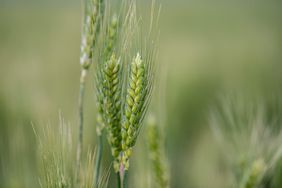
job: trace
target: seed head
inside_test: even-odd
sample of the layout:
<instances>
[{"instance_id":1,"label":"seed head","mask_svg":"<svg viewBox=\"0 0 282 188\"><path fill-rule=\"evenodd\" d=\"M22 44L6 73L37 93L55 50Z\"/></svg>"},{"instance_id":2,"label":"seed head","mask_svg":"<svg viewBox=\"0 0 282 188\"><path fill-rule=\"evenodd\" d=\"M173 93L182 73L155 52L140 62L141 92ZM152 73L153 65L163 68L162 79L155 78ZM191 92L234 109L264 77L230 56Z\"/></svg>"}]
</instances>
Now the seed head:
<instances>
[{"instance_id":1,"label":"seed head","mask_svg":"<svg viewBox=\"0 0 282 188\"><path fill-rule=\"evenodd\" d=\"M97 132L101 132L104 127L106 128L108 142L111 148L111 152L113 157L115 158L115 162L114 166L116 171L118 168L118 158L120 153L121 147L121 134L120 136L121 128L120 120L121 118L121 90L122 82L121 67L120 59L116 57L116 50L114 50L116 46L117 30L118 20L116 15L114 15L111 20L105 19L105 36L102 32L101 38L102 46L99 53L96 70L96 75L97 101L98 113L97 122L104 126L99 126Z\"/></svg>"},{"instance_id":2,"label":"seed head","mask_svg":"<svg viewBox=\"0 0 282 188\"><path fill-rule=\"evenodd\" d=\"M106 60L110 58L112 52L115 45L115 44L117 37L118 23L118 19L117 15L114 14L111 21L110 25L107 30L107 34L106 45L104 55Z\"/></svg>"},{"instance_id":3,"label":"seed head","mask_svg":"<svg viewBox=\"0 0 282 188\"><path fill-rule=\"evenodd\" d=\"M149 153L153 171L155 179L156 179L156 186L160 188L167 188L169 184L168 183L168 172L167 163L164 156L164 150L163 139L159 128L157 125L156 119L152 116L148 117L147 130L148 128L147 137L149 149Z\"/></svg>"},{"instance_id":4,"label":"seed head","mask_svg":"<svg viewBox=\"0 0 282 188\"><path fill-rule=\"evenodd\" d=\"M101 7L102 1L100 0L89 0L89 1L86 6L85 15L84 19L82 35L81 50L80 63L83 69L89 69L90 66L92 62L93 53L96 42L97 35L100 29L100 24L102 17L100 13L102 6Z\"/></svg>"},{"instance_id":5,"label":"seed head","mask_svg":"<svg viewBox=\"0 0 282 188\"><path fill-rule=\"evenodd\" d=\"M128 78L128 82L126 90L126 98L124 110L123 114L122 131L121 133L122 137L122 152L123 150L122 162L127 170L129 166L128 160L132 152L132 148L135 144L142 122L147 106L147 101L150 96L149 92L150 88L151 88L147 78L151 75L148 75L149 71L145 68L147 68L145 64L142 60L140 54L138 53L131 63Z\"/></svg>"},{"instance_id":6,"label":"seed head","mask_svg":"<svg viewBox=\"0 0 282 188\"><path fill-rule=\"evenodd\" d=\"M98 100L99 111L102 116L107 132L107 136L108 142L111 147L111 151L112 155L115 159L115 163L118 163L118 159L121 149L121 126L120 122L121 118L121 85L122 87L121 80L121 67L120 60L116 58L114 52L111 57L104 65L101 69L99 82L100 82L98 89L100 91ZM115 170L119 170L116 167ZM116 166L118 165L113 165Z\"/></svg>"}]
</instances>

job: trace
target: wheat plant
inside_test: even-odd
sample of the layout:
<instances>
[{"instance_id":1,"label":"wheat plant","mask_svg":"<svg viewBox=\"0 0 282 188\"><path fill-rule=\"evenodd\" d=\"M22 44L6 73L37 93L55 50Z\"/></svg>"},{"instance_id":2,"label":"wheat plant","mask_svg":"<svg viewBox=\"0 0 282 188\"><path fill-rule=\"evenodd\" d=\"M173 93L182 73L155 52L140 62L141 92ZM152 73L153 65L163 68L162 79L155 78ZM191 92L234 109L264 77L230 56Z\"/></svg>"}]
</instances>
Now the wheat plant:
<instances>
[{"instance_id":1,"label":"wheat plant","mask_svg":"<svg viewBox=\"0 0 282 188\"><path fill-rule=\"evenodd\" d=\"M93 174L95 166L94 164L95 158L95 153L90 149L88 150L88 154L82 165L79 176L81 177L80 183L78 186L75 177L76 179L76 166L75 153L76 149L73 144L74 137L72 128L70 124L65 121L61 116L60 119L59 124L47 124L46 126L35 129L33 125L35 136L38 143L38 164L40 172L39 181L40 187L45 188L92 188L96 183L101 187L107 187L109 173L105 173L104 176L95 182Z\"/></svg>"},{"instance_id":2,"label":"wheat plant","mask_svg":"<svg viewBox=\"0 0 282 188\"><path fill-rule=\"evenodd\" d=\"M85 82L88 72L93 60L94 48L97 42L97 37L100 30L101 24L103 18L104 10L103 0L84 0L84 16L82 28L81 51L80 59L81 69L80 81L79 102L79 133L77 151L77 164L76 171L77 183L79 183L79 177L81 160L83 144L83 129L84 121L83 112L84 102ZM103 144L99 142L98 147L98 161L100 157L99 153ZM97 171L99 171L100 163L98 163L97 167ZM98 133L98 137L100 136ZM95 173L98 174L98 172Z\"/></svg>"},{"instance_id":3,"label":"wheat plant","mask_svg":"<svg viewBox=\"0 0 282 188\"><path fill-rule=\"evenodd\" d=\"M222 149L231 170L233 187L244 188L251 188L262 187L266 178L272 174L275 166L282 156L282 148L281 144L282 140L282 132L280 126L276 131L274 124L276 124L275 120L270 120L267 118L265 108L262 102L250 102L251 100L247 100L242 97L233 97L222 100L220 107L212 111L210 119L210 123L213 131Z\"/></svg>"},{"instance_id":4,"label":"wheat plant","mask_svg":"<svg viewBox=\"0 0 282 188\"><path fill-rule=\"evenodd\" d=\"M73 140L71 130L69 125L61 118L58 126L56 126L49 124L46 126L39 130L35 130L35 134L38 142L38 155L40 160L38 165L41 167L40 184L41 187L54 188L72 187L74 183L74 168L75 163L73 163L74 159L73 147L72 140Z\"/></svg>"},{"instance_id":5,"label":"wheat plant","mask_svg":"<svg viewBox=\"0 0 282 188\"><path fill-rule=\"evenodd\" d=\"M149 155L151 163L153 173L155 181L154 182L154 187L164 188L168 188L169 186L169 179L168 164L165 156L164 147L164 141L163 137L161 133L160 127L157 123L156 118L151 114L148 119L147 124L147 138L149 149Z\"/></svg>"},{"instance_id":6,"label":"wheat plant","mask_svg":"<svg viewBox=\"0 0 282 188\"><path fill-rule=\"evenodd\" d=\"M129 166L129 160L132 154L133 147L134 147L137 140L145 117L149 106L154 83L155 75L155 69L156 47L157 35L154 34L154 30L153 25L157 27L158 13L156 16L155 12L154 1L152 7L151 18L151 22L149 28L148 36L143 39L143 42L138 41L140 46L136 54L131 61L127 68L127 73L124 96L124 102L122 114L122 122L121 124L122 128L121 132L122 138L122 147L120 169L121 179L123 183L123 187L126 187L126 179L128 174ZM141 29L137 27L137 31L140 31Z\"/></svg>"},{"instance_id":7,"label":"wheat plant","mask_svg":"<svg viewBox=\"0 0 282 188\"><path fill-rule=\"evenodd\" d=\"M67 188L76 187L81 188L100 187L107 186L108 175L100 177L100 168L102 155L103 135L105 131L113 160L113 166L114 170L117 175L117 187L121 187L125 188L127 185L127 173L129 169L129 160L131 156L149 106L154 83L155 73L155 62L157 47L157 33L154 29L159 14L155 15L155 7L152 5L151 20L146 35L142 34L141 19L137 13L137 6L135 1L129 1L125 0L121 3L119 12L109 6L109 2L103 2L103 0L84 0L84 15L82 28L81 51L80 60L81 68L79 102L79 131L78 142L76 150L76 160L73 158L75 151L73 147L73 136L70 127L62 120L58 127L48 127L39 133L35 131L40 143L39 152L43 170L40 184L43 187ZM83 145L84 109L84 95L86 78L90 68L91 64L95 64L95 79L97 106L97 124L96 129L98 140L97 153L89 152L87 156L87 163L83 167L82 152Z\"/></svg>"},{"instance_id":8,"label":"wheat plant","mask_svg":"<svg viewBox=\"0 0 282 188\"><path fill-rule=\"evenodd\" d=\"M107 139L111 149L111 153L114 160L114 170L118 178L118 187L125 186L126 182L126 175L129 168L129 159L138 136L147 109L149 105L153 86L154 74L154 68L156 52L156 45L153 36L153 32L149 32L148 38L142 38L140 32L141 30L138 16L137 15L137 6L135 1L124 1L120 11L117 15L107 16L102 33L100 37L100 43L97 55L97 64L95 68L96 82L96 91L98 111L98 120L103 123L106 129ZM153 28L151 24L150 31Z\"/></svg>"}]
</instances>

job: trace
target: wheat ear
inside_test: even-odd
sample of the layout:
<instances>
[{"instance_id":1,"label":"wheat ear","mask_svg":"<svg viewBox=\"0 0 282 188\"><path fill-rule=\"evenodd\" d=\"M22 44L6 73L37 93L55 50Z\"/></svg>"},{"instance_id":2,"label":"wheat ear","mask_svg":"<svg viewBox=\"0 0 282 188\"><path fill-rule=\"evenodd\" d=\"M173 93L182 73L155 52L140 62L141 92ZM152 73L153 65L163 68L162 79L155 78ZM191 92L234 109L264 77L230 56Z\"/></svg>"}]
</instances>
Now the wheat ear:
<instances>
[{"instance_id":1,"label":"wheat ear","mask_svg":"<svg viewBox=\"0 0 282 188\"><path fill-rule=\"evenodd\" d=\"M239 186L241 188L256 188L258 185L258 183L262 177L262 176L266 169L266 165L263 159L256 159L247 171L246 169L245 172Z\"/></svg>"},{"instance_id":2,"label":"wheat ear","mask_svg":"<svg viewBox=\"0 0 282 188\"><path fill-rule=\"evenodd\" d=\"M121 181L123 186L123 188L127 187L127 182L129 166L129 160L132 154L132 150L137 140L140 131L142 126L143 121L150 103L153 86L155 75L155 71L156 45L158 38L153 28L157 26L158 18L154 13L155 9L154 7L155 1L153 0L151 10L151 22L149 27L149 31L144 38L144 41L140 41L140 37L142 38L139 32L138 21L136 18L136 5L134 2L131 8L133 9L132 14L133 19L132 24L136 26L136 32L137 36L136 40L137 50L141 53L139 53L133 58L132 62L128 64L129 70L126 79L127 82L125 90L125 96L122 113L122 129L121 133L122 137L122 146L120 170ZM156 20L154 19L156 16Z\"/></svg>"},{"instance_id":3,"label":"wheat ear","mask_svg":"<svg viewBox=\"0 0 282 188\"><path fill-rule=\"evenodd\" d=\"M131 63L128 77L128 81L126 93L126 100L123 114L122 131L121 133L122 137L122 162L124 170L128 170L129 166L129 159L132 153L132 148L135 144L146 110L147 109L151 91L151 83L148 78L150 78L150 72L148 68L141 58L140 54L138 53Z\"/></svg>"},{"instance_id":4,"label":"wheat ear","mask_svg":"<svg viewBox=\"0 0 282 188\"><path fill-rule=\"evenodd\" d=\"M115 160L114 164L114 168L117 173L119 169L118 157L121 150L121 134L120 136L121 128L120 124L121 116L121 103L120 99L121 89L121 75L120 73L121 69L120 62L115 56L115 54L113 54L110 60L106 62L103 72L104 70L105 79L104 77L105 98L104 97L105 102L104 106L105 110L105 114L107 123L107 129L108 133L107 135L108 141L111 147L111 153Z\"/></svg>"},{"instance_id":5,"label":"wheat ear","mask_svg":"<svg viewBox=\"0 0 282 188\"><path fill-rule=\"evenodd\" d=\"M156 179L156 186L160 188L167 188L169 187L167 163L165 159L163 138L161 134L160 128L157 125L157 123L155 117L151 115L149 119L148 117L147 137L149 149L149 154L153 171L155 179Z\"/></svg>"},{"instance_id":6,"label":"wheat ear","mask_svg":"<svg viewBox=\"0 0 282 188\"><path fill-rule=\"evenodd\" d=\"M103 126L97 126L97 130L99 141L99 143L102 142L102 138L101 131L106 127L108 142L111 147L112 154L115 159L114 166L118 166L118 157L120 150L120 142L117 141L119 136L120 128L120 123L119 125L120 117L120 102L119 100L120 90L119 86L121 86L120 81L120 61L116 57L113 51L116 42L118 25L118 20L116 15L114 15L106 29L106 34L103 42L104 42L103 48L100 55L98 65L96 68L96 91L98 112L97 123ZM98 146L97 161L101 162L102 150ZM99 169L96 169L96 179L100 178L99 177Z\"/></svg>"}]
</instances>

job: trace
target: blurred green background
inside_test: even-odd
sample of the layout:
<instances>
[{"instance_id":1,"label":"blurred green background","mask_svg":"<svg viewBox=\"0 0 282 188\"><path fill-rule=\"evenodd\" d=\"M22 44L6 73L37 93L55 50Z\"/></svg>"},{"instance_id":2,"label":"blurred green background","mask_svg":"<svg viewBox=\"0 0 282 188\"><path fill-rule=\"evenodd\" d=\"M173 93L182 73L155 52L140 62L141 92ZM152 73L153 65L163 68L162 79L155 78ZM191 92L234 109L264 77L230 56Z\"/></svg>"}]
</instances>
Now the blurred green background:
<instances>
[{"instance_id":1,"label":"blurred green background","mask_svg":"<svg viewBox=\"0 0 282 188\"><path fill-rule=\"evenodd\" d=\"M207 122L209 108L215 103L216 97L222 93L233 91L270 98L281 93L282 83L282 2L277 0L251 0L247 1L223 0L176 0L172 1L162 0L160 53L158 60L161 64L160 73L162 87L156 92L160 94L162 125L165 131L166 141L166 152L170 161L171 177L171 188L216 188L227 187L226 171L225 167L221 162L221 157ZM6 188L39 187L38 180L38 170L36 160L36 141L31 124L38 126L44 126L49 123L58 124L60 112L76 131L78 122L77 105L80 66L79 61L80 45L81 5L80 1L53 0L41 1L0 0L0 187ZM88 80L88 85L86 95L86 110L85 147L95 147L95 116L94 77L92 73ZM136 148L136 152L131 163L136 170L129 180L133 183L138 175L144 176L144 170L142 165L146 159L146 155L143 151L144 130ZM139 1L141 11L149 8L150 1ZM145 182L140 182L138 187L146 187Z\"/></svg>"}]
</instances>

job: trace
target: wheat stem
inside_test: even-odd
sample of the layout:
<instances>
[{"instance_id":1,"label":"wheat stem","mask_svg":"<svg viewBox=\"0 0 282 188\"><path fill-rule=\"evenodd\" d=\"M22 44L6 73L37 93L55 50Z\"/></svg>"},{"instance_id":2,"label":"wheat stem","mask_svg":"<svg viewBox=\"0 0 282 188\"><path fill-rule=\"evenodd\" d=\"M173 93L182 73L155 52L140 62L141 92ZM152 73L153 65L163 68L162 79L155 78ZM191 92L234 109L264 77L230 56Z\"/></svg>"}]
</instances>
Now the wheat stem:
<instances>
[{"instance_id":1,"label":"wheat stem","mask_svg":"<svg viewBox=\"0 0 282 188\"><path fill-rule=\"evenodd\" d=\"M95 188L98 188L98 182L100 173L100 169L103 150L103 139L102 134L99 134L98 137L97 146L98 144L97 149L97 153L95 165L95 169L94 176L95 174L94 182Z\"/></svg>"},{"instance_id":2,"label":"wheat stem","mask_svg":"<svg viewBox=\"0 0 282 188\"><path fill-rule=\"evenodd\" d=\"M129 171L125 170L123 175L122 184L122 188L127 188L127 182L128 172Z\"/></svg>"},{"instance_id":3,"label":"wheat stem","mask_svg":"<svg viewBox=\"0 0 282 188\"><path fill-rule=\"evenodd\" d=\"M121 188L121 179L120 172L115 173L117 174L117 188Z\"/></svg>"},{"instance_id":4,"label":"wheat stem","mask_svg":"<svg viewBox=\"0 0 282 188\"><path fill-rule=\"evenodd\" d=\"M81 70L80 82L79 101L79 132L77 149L77 153L76 182L78 187L79 185L81 160L83 145L83 127L84 121L83 117L84 113L84 107L83 100L84 102L85 85L85 81L89 68L92 63L93 53L96 42L96 38L98 33L100 29L100 23L102 18L100 14L100 7L103 2L102 0L99 1L95 0L89 0L84 2L85 3L84 18L82 29L81 52L80 58Z\"/></svg>"},{"instance_id":5,"label":"wheat stem","mask_svg":"<svg viewBox=\"0 0 282 188\"><path fill-rule=\"evenodd\" d=\"M127 186L127 180L128 170L125 169L125 167L122 162L121 162L119 170L117 173L118 177L118 181L117 182L118 188L126 188Z\"/></svg>"},{"instance_id":6,"label":"wheat stem","mask_svg":"<svg viewBox=\"0 0 282 188\"><path fill-rule=\"evenodd\" d=\"M76 183L79 184L79 177L80 171L81 159L83 144L83 125L84 121L83 116L84 118L83 105L85 89L85 81L87 74L87 70L83 69L82 69L80 78L80 82L79 99L79 103L78 101L79 109L79 134L77 150L77 156L76 179Z\"/></svg>"}]
</instances>

